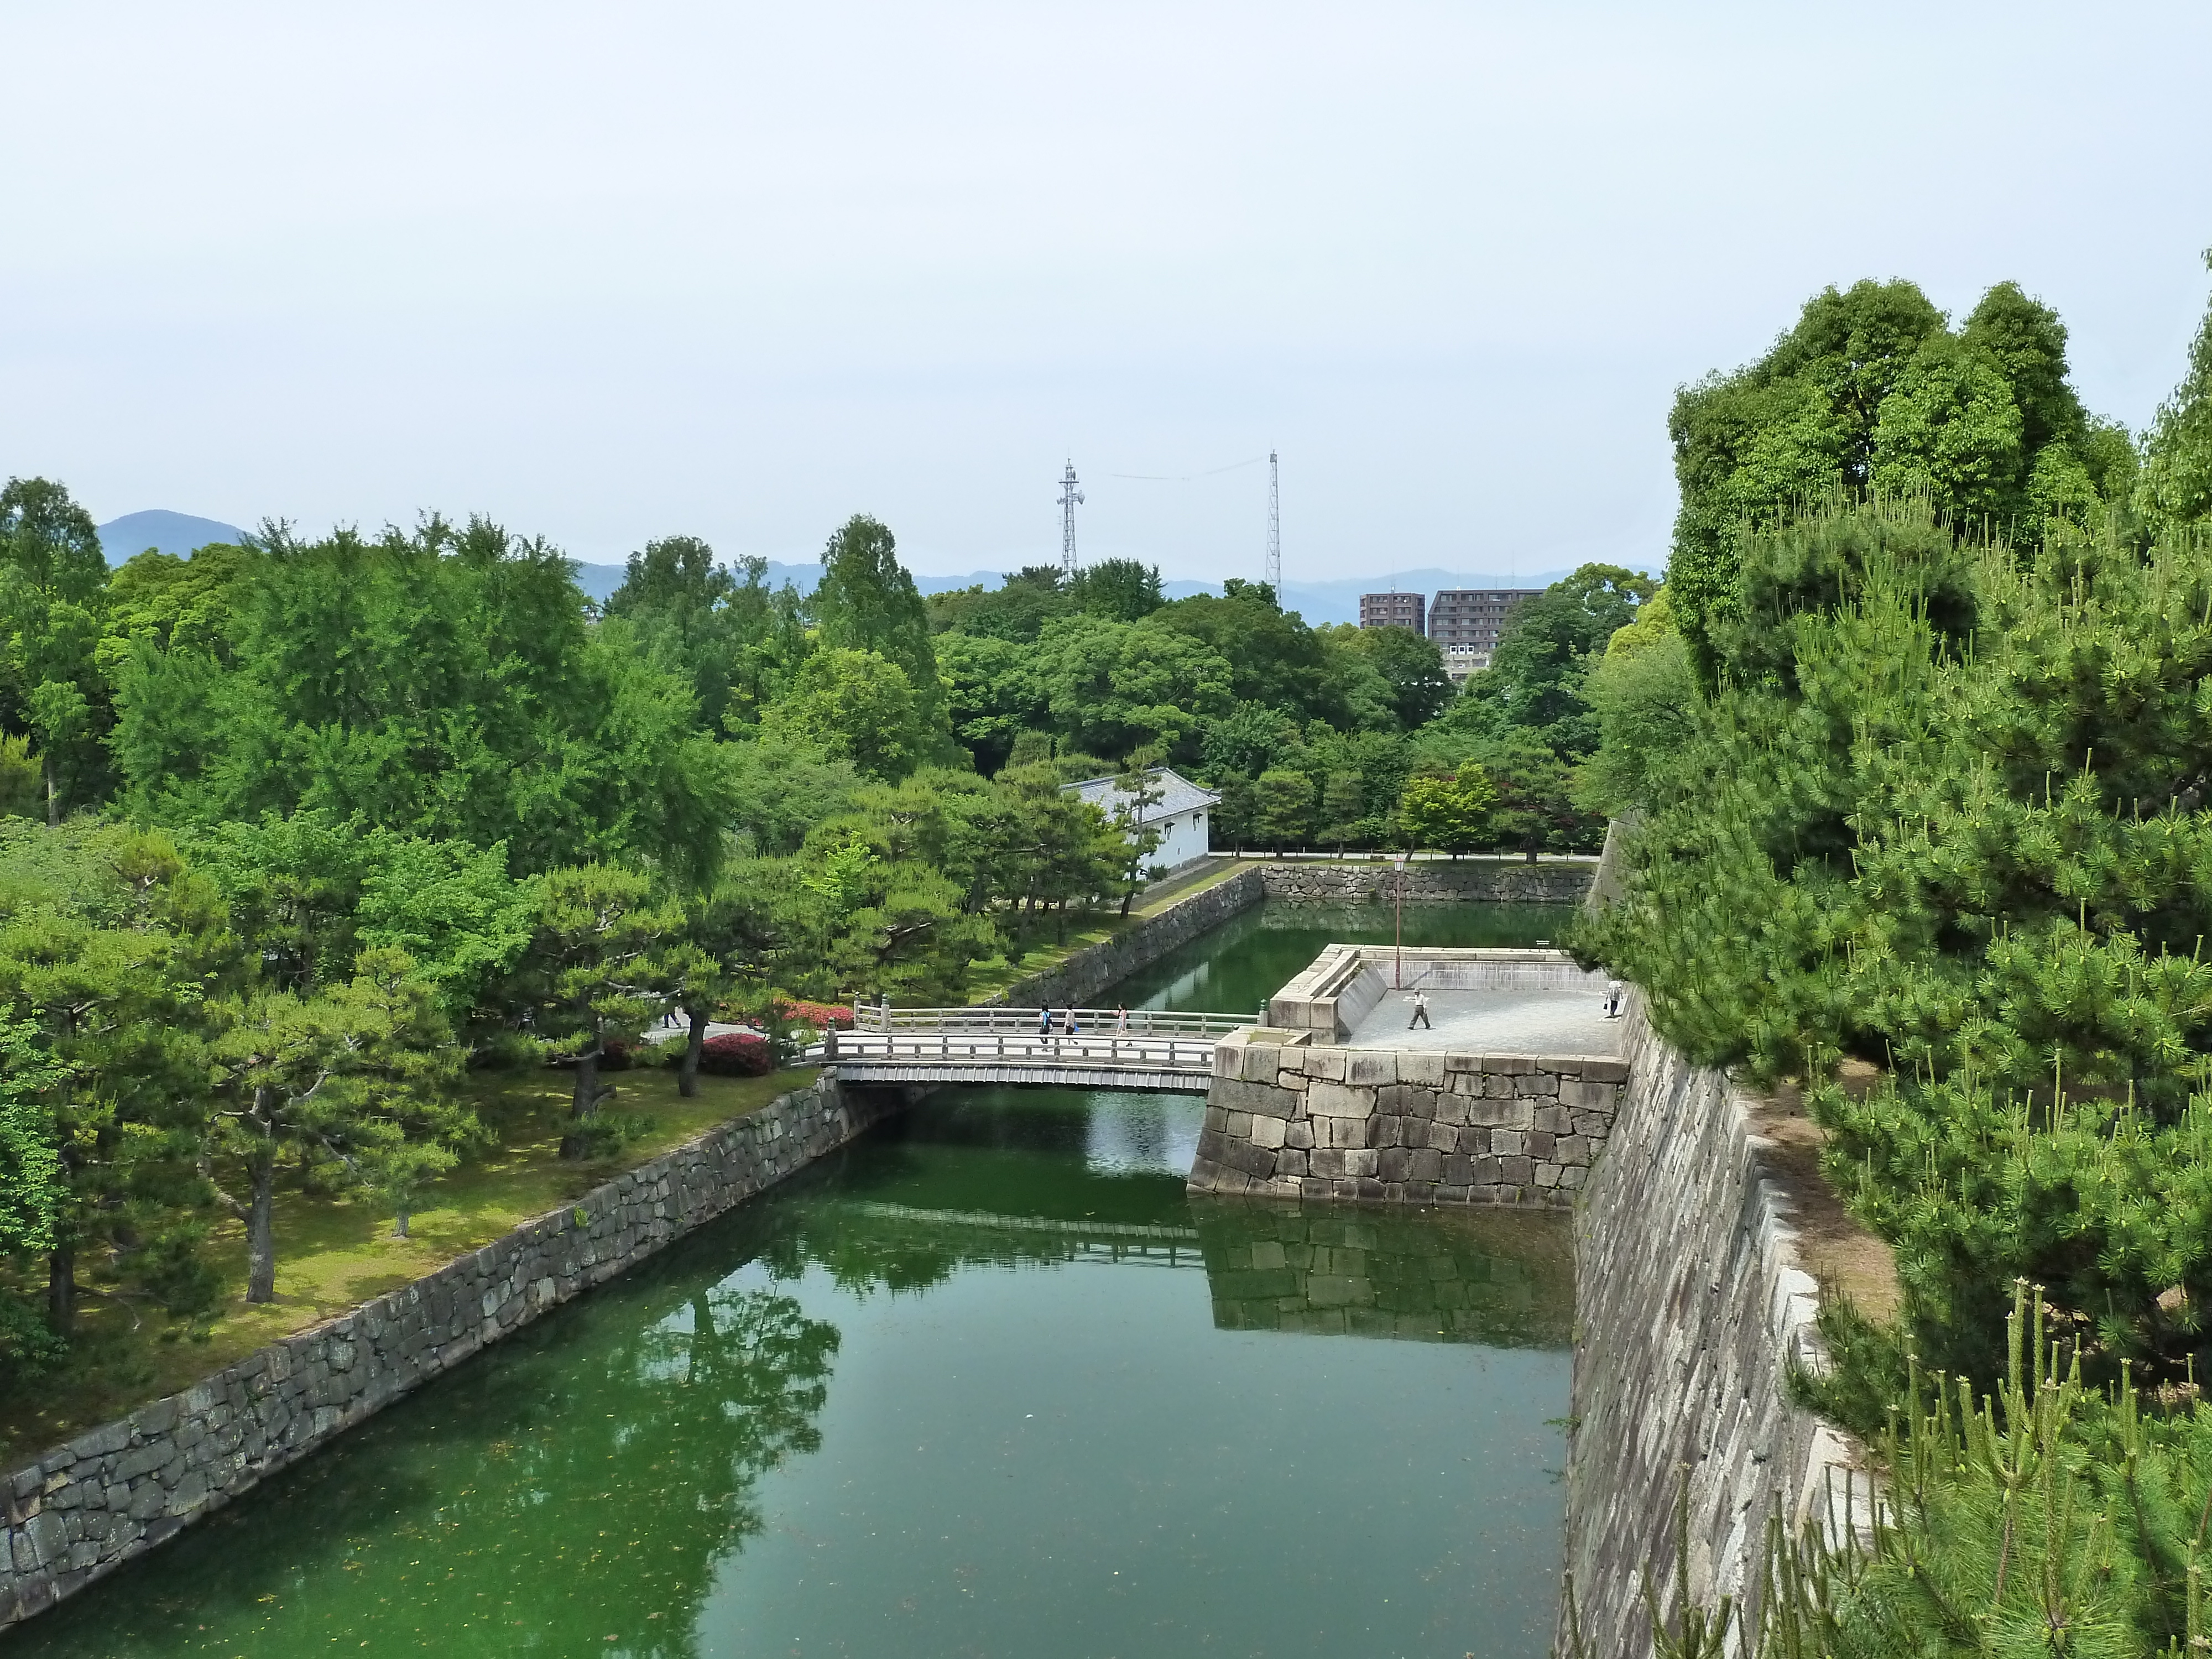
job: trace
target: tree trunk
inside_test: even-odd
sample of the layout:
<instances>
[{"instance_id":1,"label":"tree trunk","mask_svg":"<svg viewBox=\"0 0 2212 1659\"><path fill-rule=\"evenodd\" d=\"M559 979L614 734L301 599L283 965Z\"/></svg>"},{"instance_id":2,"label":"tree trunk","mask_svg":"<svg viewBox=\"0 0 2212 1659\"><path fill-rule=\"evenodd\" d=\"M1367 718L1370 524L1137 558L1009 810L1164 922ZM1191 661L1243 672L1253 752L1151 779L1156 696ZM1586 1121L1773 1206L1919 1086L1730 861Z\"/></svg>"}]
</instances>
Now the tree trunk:
<instances>
[{"instance_id":1,"label":"tree trunk","mask_svg":"<svg viewBox=\"0 0 2212 1659\"><path fill-rule=\"evenodd\" d=\"M679 1095L684 1098L696 1097L700 1064L710 1018L708 1010L698 1008L686 1009L690 1024L678 1074Z\"/></svg>"},{"instance_id":2,"label":"tree trunk","mask_svg":"<svg viewBox=\"0 0 2212 1659\"><path fill-rule=\"evenodd\" d=\"M274 1150L253 1160L250 1167L252 1190L247 1222L249 1268L246 1301L250 1304L265 1304L273 1300L275 1266L273 1224Z\"/></svg>"},{"instance_id":3,"label":"tree trunk","mask_svg":"<svg viewBox=\"0 0 2212 1659\"><path fill-rule=\"evenodd\" d=\"M58 827L58 795L55 768L50 746L45 757L44 770L46 790L46 811L49 828Z\"/></svg>"},{"instance_id":4,"label":"tree trunk","mask_svg":"<svg viewBox=\"0 0 2212 1659\"><path fill-rule=\"evenodd\" d=\"M596 1119L601 1092L599 1081L599 1048L597 1043L577 1057L571 1112L571 1132L562 1139L559 1155L563 1158L580 1158L587 1155L588 1142L575 1127Z\"/></svg>"},{"instance_id":5,"label":"tree trunk","mask_svg":"<svg viewBox=\"0 0 2212 1659\"><path fill-rule=\"evenodd\" d=\"M1538 862L1538 852L1535 847L1532 845L1526 849L1527 862L1533 866Z\"/></svg>"},{"instance_id":6,"label":"tree trunk","mask_svg":"<svg viewBox=\"0 0 2212 1659\"><path fill-rule=\"evenodd\" d=\"M57 1334L66 1336L72 1328L76 1311L76 1285L75 1273L75 1253L73 1246L63 1246L50 1253L47 1315L49 1327Z\"/></svg>"},{"instance_id":7,"label":"tree trunk","mask_svg":"<svg viewBox=\"0 0 2212 1659\"><path fill-rule=\"evenodd\" d=\"M403 1238L410 1237L409 1226L410 1207L406 1202L401 1202L396 1208L394 1237Z\"/></svg>"}]
</instances>

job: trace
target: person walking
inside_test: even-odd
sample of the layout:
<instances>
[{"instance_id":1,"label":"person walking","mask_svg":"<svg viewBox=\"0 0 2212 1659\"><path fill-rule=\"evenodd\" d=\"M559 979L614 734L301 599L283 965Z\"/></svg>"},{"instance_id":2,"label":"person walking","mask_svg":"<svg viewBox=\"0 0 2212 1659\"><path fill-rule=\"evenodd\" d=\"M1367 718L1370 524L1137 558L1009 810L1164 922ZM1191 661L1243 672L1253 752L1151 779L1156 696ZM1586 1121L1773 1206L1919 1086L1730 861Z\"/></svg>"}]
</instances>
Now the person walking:
<instances>
[{"instance_id":1,"label":"person walking","mask_svg":"<svg viewBox=\"0 0 2212 1659\"><path fill-rule=\"evenodd\" d=\"M1412 1003L1412 1015L1407 1029L1433 1029L1425 991L1416 988Z\"/></svg>"},{"instance_id":2,"label":"person walking","mask_svg":"<svg viewBox=\"0 0 2212 1659\"><path fill-rule=\"evenodd\" d=\"M1607 988L1606 1008L1606 1018L1612 1018L1619 1016L1625 988L1623 981L1618 979L1611 979Z\"/></svg>"},{"instance_id":3,"label":"person walking","mask_svg":"<svg viewBox=\"0 0 2212 1659\"><path fill-rule=\"evenodd\" d=\"M1117 1006L1116 1031L1118 1035L1126 1035L1128 1030L1128 1014L1126 1006Z\"/></svg>"},{"instance_id":4,"label":"person walking","mask_svg":"<svg viewBox=\"0 0 2212 1659\"><path fill-rule=\"evenodd\" d=\"M1076 1036L1079 1031L1079 1024L1077 1009L1071 1004L1065 1011L1066 1030L1067 1035L1071 1036Z\"/></svg>"},{"instance_id":5,"label":"person walking","mask_svg":"<svg viewBox=\"0 0 2212 1659\"><path fill-rule=\"evenodd\" d=\"M1052 1031L1053 1018L1049 1006L1042 1006L1039 1011L1039 1022L1038 1033L1041 1037L1049 1036Z\"/></svg>"}]
</instances>

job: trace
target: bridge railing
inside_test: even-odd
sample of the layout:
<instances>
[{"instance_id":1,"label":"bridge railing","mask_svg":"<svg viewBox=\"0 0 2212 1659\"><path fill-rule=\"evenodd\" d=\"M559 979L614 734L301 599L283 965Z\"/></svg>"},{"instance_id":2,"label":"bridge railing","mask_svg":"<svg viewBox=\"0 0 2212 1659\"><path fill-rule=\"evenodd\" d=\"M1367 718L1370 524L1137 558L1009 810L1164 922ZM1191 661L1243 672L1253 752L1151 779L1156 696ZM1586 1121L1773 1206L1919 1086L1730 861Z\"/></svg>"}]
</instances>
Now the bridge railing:
<instances>
[{"instance_id":1,"label":"bridge railing","mask_svg":"<svg viewBox=\"0 0 2212 1659\"><path fill-rule=\"evenodd\" d=\"M1040 1036L1048 1035L1090 1036L1217 1038L1253 1023L1255 1016L1144 1009L1074 1008L1074 1033L1068 1032L1069 1010L986 1006L941 1008L887 1007L863 1003L854 1005L854 1033L952 1033Z\"/></svg>"},{"instance_id":2,"label":"bridge railing","mask_svg":"<svg viewBox=\"0 0 2212 1659\"><path fill-rule=\"evenodd\" d=\"M994 1063L1064 1065L1085 1067L1209 1072L1216 1045L1212 1036L1129 1036L1110 1030L1041 1036L1036 1030L856 1030L827 1032L821 1058L829 1062L891 1061L945 1065Z\"/></svg>"}]
</instances>

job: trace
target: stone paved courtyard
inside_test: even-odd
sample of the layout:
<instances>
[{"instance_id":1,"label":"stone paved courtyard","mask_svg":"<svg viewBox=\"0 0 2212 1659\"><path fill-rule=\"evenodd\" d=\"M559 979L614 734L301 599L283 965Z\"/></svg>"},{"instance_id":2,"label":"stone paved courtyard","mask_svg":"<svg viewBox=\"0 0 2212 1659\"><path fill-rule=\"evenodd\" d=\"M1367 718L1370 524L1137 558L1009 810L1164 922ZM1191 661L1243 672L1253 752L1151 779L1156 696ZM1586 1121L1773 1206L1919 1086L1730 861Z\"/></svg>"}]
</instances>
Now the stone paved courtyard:
<instances>
[{"instance_id":1,"label":"stone paved courtyard","mask_svg":"<svg viewBox=\"0 0 2212 1659\"><path fill-rule=\"evenodd\" d=\"M1617 1055L1620 1020L1604 1018L1602 994L1576 991L1436 990L1427 994L1432 1029L1407 1030L1413 992L1393 991L1360 1024L1346 1045L1352 1048L1409 1049L1471 1054L1517 1054L1557 1055Z\"/></svg>"}]
</instances>

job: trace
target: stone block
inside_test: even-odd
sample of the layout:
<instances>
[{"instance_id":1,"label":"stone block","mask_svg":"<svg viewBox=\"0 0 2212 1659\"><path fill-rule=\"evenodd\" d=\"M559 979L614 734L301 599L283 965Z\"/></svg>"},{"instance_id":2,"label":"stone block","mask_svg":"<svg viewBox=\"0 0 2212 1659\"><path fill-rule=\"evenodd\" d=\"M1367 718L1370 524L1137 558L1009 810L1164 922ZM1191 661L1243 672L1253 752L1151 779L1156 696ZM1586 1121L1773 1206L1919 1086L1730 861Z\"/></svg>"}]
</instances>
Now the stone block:
<instances>
[{"instance_id":1,"label":"stone block","mask_svg":"<svg viewBox=\"0 0 2212 1659\"><path fill-rule=\"evenodd\" d=\"M1401 1115L1377 1115L1371 1121L1371 1130L1369 1144L1376 1148L1390 1148L1405 1146L1407 1121Z\"/></svg>"},{"instance_id":2,"label":"stone block","mask_svg":"<svg viewBox=\"0 0 2212 1659\"><path fill-rule=\"evenodd\" d=\"M1314 1048L1307 1050L1305 1073L1310 1079L1340 1083L1345 1082L1346 1051L1340 1048Z\"/></svg>"},{"instance_id":3,"label":"stone block","mask_svg":"<svg viewBox=\"0 0 2212 1659\"><path fill-rule=\"evenodd\" d=\"M1612 1085L1583 1079L1562 1082L1559 1092L1562 1105L1571 1109L1602 1110L1609 1113L1615 1108L1617 1091Z\"/></svg>"},{"instance_id":4,"label":"stone block","mask_svg":"<svg viewBox=\"0 0 2212 1659\"><path fill-rule=\"evenodd\" d=\"M1536 1068L1535 1058L1526 1055L1504 1054L1488 1054L1481 1057L1480 1069L1486 1074L1512 1076L1533 1074Z\"/></svg>"},{"instance_id":5,"label":"stone block","mask_svg":"<svg viewBox=\"0 0 2212 1659\"><path fill-rule=\"evenodd\" d=\"M1279 1178L1300 1178L1308 1173L1310 1153L1306 1151L1286 1147L1277 1154L1276 1173Z\"/></svg>"},{"instance_id":6,"label":"stone block","mask_svg":"<svg viewBox=\"0 0 2212 1659\"><path fill-rule=\"evenodd\" d=\"M1232 1110L1228 1112L1224 1132L1225 1138L1231 1142L1248 1141L1252 1139L1252 1115L1248 1112Z\"/></svg>"},{"instance_id":7,"label":"stone block","mask_svg":"<svg viewBox=\"0 0 2212 1659\"><path fill-rule=\"evenodd\" d=\"M1393 1146L1378 1152L1376 1173L1385 1182L1401 1182L1406 1179L1411 1155L1405 1148Z\"/></svg>"},{"instance_id":8,"label":"stone block","mask_svg":"<svg viewBox=\"0 0 2212 1659\"><path fill-rule=\"evenodd\" d=\"M1287 1149L1310 1149L1315 1144L1313 1124L1310 1121L1298 1120L1286 1124L1285 1145Z\"/></svg>"},{"instance_id":9,"label":"stone block","mask_svg":"<svg viewBox=\"0 0 2212 1659\"><path fill-rule=\"evenodd\" d=\"M1251 1116L1247 1119L1250 1126L1250 1134L1255 1144L1263 1148L1271 1150L1283 1146L1287 1124L1283 1119L1267 1116Z\"/></svg>"},{"instance_id":10,"label":"stone block","mask_svg":"<svg viewBox=\"0 0 2212 1659\"><path fill-rule=\"evenodd\" d=\"M1561 1105L1540 1104L1534 1109L1533 1115L1533 1128L1554 1134L1568 1133L1571 1127L1571 1114Z\"/></svg>"},{"instance_id":11,"label":"stone block","mask_svg":"<svg viewBox=\"0 0 2212 1659\"><path fill-rule=\"evenodd\" d=\"M1218 1105L1225 1109L1287 1118L1295 1115L1299 1108L1300 1097L1292 1091L1271 1085L1238 1079L1218 1079L1208 1089L1208 1105Z\"/></svg>"},{"instance_id":12,"label":"stone block","mask_svg":"<svg viewBox=\"0 0 2212 1659\"><path fill-rule=\"evenodd\" d=\"M1468 1121L1468 1103L1465 1095L1451 1091L1438 1092L1435 1097L1437 1121L1456 1127L1465 1126Z\"/></svg>"},{"instance_id":13,"label":"stone block","mask_svg":"<svg viewBox=\"0 0 2212 1659\"><path fill-rule=\"evenodd\" d=\"M1527 1133L1522 1131L1502 1128L1492 1130L1490 1139L1492 1152L1504 1156L1513 1156L1524 1154L1526 1151Z\"/></svg>"},{"instance_id":14,"label":"stone block","mask_svg":"<svg viewBox=\"0 0 2212 1659\"><path fill-rule=\"evenodd\" d=\"M1586 1081L1620 1084L1627 1082L1630 1074L1628 1064L1624 1060L1593 1058L1585 1060L1582 1067L1582 1078Z\"/></svg>"},{"instance_id":15,"label":"stone block","mask_svg":"<svg viewBox=\"0 0 2212 1659\"><path fill-rule=\"evenodd\" d=\"M1407 1144L1423 1144L1439 1152L1451 1152L1458 1149L1460 1130L1447 1124L1431 1122L1423 1126L1427 1133L1419 1141L1409 1136Z\"/></svg>"},{"instance_id":16,"label":"stone block","mask_svg":"<svg viewBox=\"0 0 2212 1659\"><path fill-rule=\"evenodd\" d=\"M1310 1116L1364 1119L1371 1115L1375 1108L1375 1095L1372 1090L1349 1088L1339 1084L1317 1082L1308 1090L1306 1099L1307 1109Z\"/></svg>"},{"instance_id":17,"label":"stone block","mask_svg":"<svg viewBox=\"0 0 2212 1659\"><path fill-rule=\"evenodd\" d=\"M1534 1168L1534 1160L1524 1155L1506 1155L1500 1158L1501 1171L1506 1185L1526 1186L1532 1182Z\"/></svg>"},{"instance_id":18,"label":"stone block","mask_svg":"<svg viewBox=\"0 0 2212 1659\"><path fill-rule=\"evenodd\" d=\"M1562 1166L1547 1161L1538 1161L1534 1173L1534 1182L1540 1189L1556 1187L1559 1183L1562 1170Z\"/></svg>"},{"instance_id":19,"label":"stone block","mask_svg":"<svg viewBox=\"0 0 2212 1659\"><path fill-rule=\"evenodd\" d=\"M1407 1050L1397 1053L1397 1077L1401 1084L1422 1086L1432 1090L1441 1090L1444 1085L1446 1073L1444 1055L1432 1052Z\"/></svg>"},{"instance_id":20,"label":"stone block","mask_svg":"<svg viewBox=\"0 0 2212 1659\"><path fill-rule=\"evenodd\" d=\"M1514 1091L1516 1096L1533 1098L1556 1097L1560 1085L1559 1079L1552 1073L1538 1070L1513 1078Z\"/></svg>"},{"instance_id":21,"label":"stone block","mask_svg":"<svg viewBox=\"0 0 2212 1659\"><path fill-rule=\"evenodd\" d=\"M1394 1085L1399 1081L1396 1053L1390 1051L1353 1051L1348 1056L1345 1081L1352 1085Z\"/></svg>"},{"instance_id":22,"label":"stone block","mask_svg":"<svg viewBox=\"0 0 2212 1659\"><path fill-rule=\"evenodd\" d=\"M1357 1178L1370 1178L1376 1176L1378 1152L1370 1149L1348 1149L1344 1153L1346 1175Z\"/></svg>"},{"instance_id":23,"label":"stone block","mask_svg":"<svg viewBox=\"0 0 2212 1659\"><path fill-rule=\"evenodd\" d=\"M1524 1150L1531 1156L1540 1160L1550 1160L1555 1157L1554 1149L1557 1139L1553 1133L1541 1129L1535 1129L1528 1133L1525 1138Z\"/></svg>"},{"instance_id":24,"label":"stone block","mask_svg":"<svg viewBox=\"0 0 2212 1659\"><path fill-rule=\"evenodd\" d=\"M1333 1178L1342 1175L1344 1169L1344 1152L1338 1148L1316 1146L1309 1155L1309 1167L1314 1178Z\"/></svg>"},{"instance_id":25,"label":"stone block","mask_svg":"<svg viewBox=\"0 0 2212 1659\"><path fill-rule=\"evenodd\" d=\"M1556 1138L1552 1155L1562 1164L1586 1165L1591 1162L1591 1144L1584 1138L1569 1135Z\"/></svg>"},{"instance_id":26,"label":"stone block","mask_svg":"<svg viewBox=\"0 0 2212 1659\"><path fill-rule=\"evenodd\" d=\"M1407 1178L1409 1183L1419 1182L1434 1183L1441 1180L1443 1176L1443 1154L1432 1148L1423 1148L1410 1152Z\"/></svg>"},{"instance_id":27,"label":"stone block","mask_svg":"<svg viewBox=\"0 0 2212 1659\"><path fill-rule=\"evenodd\" d=\"M1279 1067L1280 1048L1277 1046L1249 1044L1239 1050L1238 1079L1245 1082L1273 1086Z\"/></svg>"}]
</instances>

